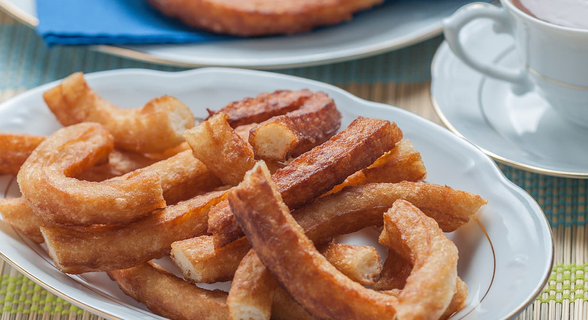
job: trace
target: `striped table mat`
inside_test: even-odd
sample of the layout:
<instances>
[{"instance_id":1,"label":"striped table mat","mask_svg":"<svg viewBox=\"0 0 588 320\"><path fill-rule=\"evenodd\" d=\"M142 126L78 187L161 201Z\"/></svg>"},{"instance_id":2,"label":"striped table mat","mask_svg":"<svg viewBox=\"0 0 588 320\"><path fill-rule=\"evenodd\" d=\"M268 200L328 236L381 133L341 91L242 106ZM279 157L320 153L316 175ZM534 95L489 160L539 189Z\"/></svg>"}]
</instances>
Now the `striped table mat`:
<instances>
[{"instance_id":1,"label":"striped table mat","mask_svg":"<svg viewBox=\"0 0 588 320\"><path fill-rule=\"evenodd\" d=\"M588 319L588 283L584 285L584 275L588 270L585 226L587 209L586 196L587 180L556 178L527 172L507 166L500 165L506 176L533 196L543 208L553 229L556 250L555 255L555 266L548 285L537 299L516 319ZM431 59L442 38L437 37L428 41L397 51L368 58L316 67L286 69L279 72L331 83L365 99L396 105L436 122L441 123L433 110L429 95ZM155 65L101 54L82 48L68 48L56 47L50 50L45 47L33 30L21 25L0 12L0 102L39 85L62 78L76 71L90 72L122 68L146 68L171 71L180 70L180 68ZM82 310L49 293L0 260L0 306L2 313L0 320L17 319L101 319L96 316Z\"/></svg>"}]
</instances>

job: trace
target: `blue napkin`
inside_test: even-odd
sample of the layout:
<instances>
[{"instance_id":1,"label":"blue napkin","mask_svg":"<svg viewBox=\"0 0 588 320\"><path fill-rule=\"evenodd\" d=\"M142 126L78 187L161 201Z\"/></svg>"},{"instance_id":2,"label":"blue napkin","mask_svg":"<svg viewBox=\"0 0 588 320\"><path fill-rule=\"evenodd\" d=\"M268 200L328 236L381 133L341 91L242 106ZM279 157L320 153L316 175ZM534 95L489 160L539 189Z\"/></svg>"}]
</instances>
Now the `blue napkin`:
<instances>
[{"instance_id":1,"label":"blue napkin","mask_svg":"<svg viewBox=\"0 0 588 320\"><path fill-rule=\"evenodd\" d=\"M234 39L234 37L213 34L205 31L196 30L186 26L180 22L166 17L153 8L144 0L37 0L37 12L39 20L37 32L49 46L55 45L104 44L136 44L159 43L195 43Z\"/></svg>"}]
</instances>

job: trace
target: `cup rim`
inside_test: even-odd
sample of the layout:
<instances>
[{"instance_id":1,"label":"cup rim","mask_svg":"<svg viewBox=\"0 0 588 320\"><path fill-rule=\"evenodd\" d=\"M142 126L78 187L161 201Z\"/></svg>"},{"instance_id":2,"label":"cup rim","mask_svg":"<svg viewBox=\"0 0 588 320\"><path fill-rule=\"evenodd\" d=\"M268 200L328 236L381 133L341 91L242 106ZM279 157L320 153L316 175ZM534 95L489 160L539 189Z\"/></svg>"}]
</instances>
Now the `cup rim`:
<instances>
[{"instance_id":1,"label":"cup rim","mask_svg":"<svg viewBox=\"0 0 588 320\"><path fill-rule=\"evenodd\" d=\"M571 32L581 34L588 34L588 29L582 29L563 26L550 23L532 16L524 12L513 4L510 0L500 0L503 6L507 7L513 12L522 18L528 19L529 20L544 27L553 29L565 32Z\"/></svg>"}]
</instances>

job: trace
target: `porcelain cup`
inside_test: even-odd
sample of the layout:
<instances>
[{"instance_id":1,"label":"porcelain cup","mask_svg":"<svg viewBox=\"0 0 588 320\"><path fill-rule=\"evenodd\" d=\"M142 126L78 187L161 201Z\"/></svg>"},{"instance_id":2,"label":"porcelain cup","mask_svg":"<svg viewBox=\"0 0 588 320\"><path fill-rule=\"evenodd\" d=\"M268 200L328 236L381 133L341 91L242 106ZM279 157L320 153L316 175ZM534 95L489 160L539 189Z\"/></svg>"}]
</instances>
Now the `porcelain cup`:
<instances>
[{"instance_id":1,"label":"porcelain cup","mask_svg":"<svg viewBox=\"0 0 588 320\"><path fill-rule=\"evenodd\" d=\"M472 3L461 8L444 22L444 32L445 38L455 55L472 68L491 77L512 83L515 94L523 94L532 90L537 90L554 109L563 117L574 123L588 127L588 30L575 29L555 25L538 19L523 12L508 0L501 0L502 7L486 3ZM522 64L516 68L511 69L490 64L491 61L481 61L468 53L459 36L461 30L470 22L484 17L494 21L494 32L510 34L514 39L516 50Z\"/></svg>"}]
</instances>

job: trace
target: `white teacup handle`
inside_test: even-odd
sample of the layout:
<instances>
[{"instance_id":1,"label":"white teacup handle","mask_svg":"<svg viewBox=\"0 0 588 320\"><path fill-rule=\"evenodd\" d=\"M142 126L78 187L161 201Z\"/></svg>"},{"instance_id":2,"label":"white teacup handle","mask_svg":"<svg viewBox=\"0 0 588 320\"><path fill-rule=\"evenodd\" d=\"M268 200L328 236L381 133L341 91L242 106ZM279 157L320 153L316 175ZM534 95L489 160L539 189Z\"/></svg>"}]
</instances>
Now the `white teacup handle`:
<instances>
[{"instance_id":1,"label":"white teacup handle","mask_svg":"<svg viewBox=\"0 0 588 320\"><path fill-rule=\"evenodd\" d=\"M466 52L462 43L459 38L460 31L470 22L479 18L488 18L494 20L495 24L495 30L500 30L512 34L511 21L505 9L485 3L473 3L460 8L457 12L450 17L444 20L444 34L445 38L455 55L472 68L491 77L510 82L520 86L517 86L525 92L528 87L528 82L525 68L513 69L483 63L473 57Z\"/></svg>"}]
</instances>

